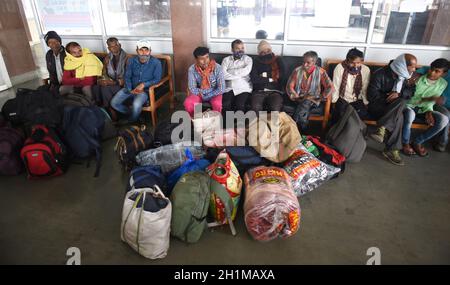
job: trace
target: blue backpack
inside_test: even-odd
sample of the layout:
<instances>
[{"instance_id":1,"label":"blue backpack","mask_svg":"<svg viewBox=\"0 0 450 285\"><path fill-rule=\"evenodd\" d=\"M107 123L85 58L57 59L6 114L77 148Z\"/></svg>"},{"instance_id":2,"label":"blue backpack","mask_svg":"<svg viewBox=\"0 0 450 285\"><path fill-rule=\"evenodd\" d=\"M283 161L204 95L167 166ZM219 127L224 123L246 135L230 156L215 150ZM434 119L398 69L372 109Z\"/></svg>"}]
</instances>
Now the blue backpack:
<instances>
[{"instance_id":1,"label":"blue backpack","mask_svg":"<svg viewBox=\"0 0 450 285\"><path fill-rule=\"evenodd\" d=\"M186 148L185 152L187 160L178 168L171 173L168 177L168 183L169 191L170 191L168 195L170 195L172 190L175 186L179 179L186 173L194 171L204 171L210 164L210 162L206 159L200 159L196 160L193 156L189 148Z\"/></svg>"},{"instance_id":2,"label":"blue backpack","mask_svg":"<svg viewBox=\"0 0 450 285\"><path fill-rule=\"evenodd\" d=\"M161 189L164 195L168 195L166 180L165 176L162 173L160 166L151 165L149 166L143 166L134 168L131 172L130 175L129 183L127 184L126 191L127 192L133 189L148 188L153 188L155 184Z\"/></svg>"},{"instance_id":3,"label":"blue backpack","mask_svg":"<svg viewBox=\"0 0 450 285\"><path fill-rule=\"evenodd\" d=\"M99 174L101 163L101 138L105 122L105 118L103 113L98 106L85 107L67 106L64 109L63 126L64 138L71 151L72 155L77 158L89 158L94 155L96 159L96 168L94 176L96 178Z\"/></svg>"}]
</instances>

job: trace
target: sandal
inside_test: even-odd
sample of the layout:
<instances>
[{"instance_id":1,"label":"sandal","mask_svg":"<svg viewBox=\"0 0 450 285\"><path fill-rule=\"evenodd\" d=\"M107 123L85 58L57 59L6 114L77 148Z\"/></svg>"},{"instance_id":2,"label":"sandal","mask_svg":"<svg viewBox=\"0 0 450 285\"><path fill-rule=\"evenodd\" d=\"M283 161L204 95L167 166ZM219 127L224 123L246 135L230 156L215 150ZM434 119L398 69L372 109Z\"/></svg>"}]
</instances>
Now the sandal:
<instances>
[{"instance_id":1,"label":"sandal","mask_svg":"<svg viewBox=\"0 0 450 285\"><path fill-rule=\"evenodd\" d=\"M402 151L405 155L412 156L417 154L411 146L410 144L404 144L402 150Z\"/></svg>"},{"instance_id":2,"label":"sandal","mask_svg":"<svg viewBox=\"0 0 450 285\"><path fill-rule=\"evenodd\" d=\"M420 144L413 144L412 146L415 151L419 156L423 157L428 156L428 153L424 146Z\"/></svg>"}]
</instances>

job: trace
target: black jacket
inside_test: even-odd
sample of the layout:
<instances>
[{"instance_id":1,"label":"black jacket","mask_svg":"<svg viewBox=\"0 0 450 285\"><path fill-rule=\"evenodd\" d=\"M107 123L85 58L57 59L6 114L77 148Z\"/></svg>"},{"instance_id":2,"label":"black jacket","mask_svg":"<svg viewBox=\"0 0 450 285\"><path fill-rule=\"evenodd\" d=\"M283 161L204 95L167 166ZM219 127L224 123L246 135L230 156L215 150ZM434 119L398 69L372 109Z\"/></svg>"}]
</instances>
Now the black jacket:
<instances>
[{"instance_id":1,"label":"black jacket","mask_svg":"<svg viewBox=\"0 0 450 285\"><path fill-rule=\"evenodd\" d=\"M47 51L46 56L46 60L47 68L49 73L50 83L53 86L59 86L60 84L57 77L56 64L54 55L52 50L51 49ZM60 56L61 66L64 67L64 60L66 56L66 53L64 47L61 47Z\"/></svg>"},{"instance_id":2,"label":"black jacket","mask_svg":"<svg viewBox=\"0 0 450 285\"><path fill-rule=\"evenodd\" d=\"M282 85L283 80L285 77L285 71L284 64L281 57L277 57L277 61L279 70L279 79L275 82L269 82L269 78L272 78L272 68L271 64L266 64L262 62L257 56L253 61L252 69L250 74L251 80L253 84L253 91L258 91L266 89L264 88L275 90L284 91L284 87ZM260 75L264 72L267 72L267 77L263 77Z\"/></svg>"},{"instance_id":3,"label":"black jacket","mask_svg":"<svg viewBox=\"0 0 450 285\"><path fill-rule=\"evenodd\" d=\"M386 108L388 104L386 101L388 94L392 91L397 77L390 67L391 61L388 65L381 68L375 71L371 76L370 81L367 92L367 95L369 103L369 111L372 113L380 113ZM400 98L407 100L411 98L414 94L415 90L415 86L409 86L405 79L402 89L400 93Z\"/></svg>"}]
</instances>

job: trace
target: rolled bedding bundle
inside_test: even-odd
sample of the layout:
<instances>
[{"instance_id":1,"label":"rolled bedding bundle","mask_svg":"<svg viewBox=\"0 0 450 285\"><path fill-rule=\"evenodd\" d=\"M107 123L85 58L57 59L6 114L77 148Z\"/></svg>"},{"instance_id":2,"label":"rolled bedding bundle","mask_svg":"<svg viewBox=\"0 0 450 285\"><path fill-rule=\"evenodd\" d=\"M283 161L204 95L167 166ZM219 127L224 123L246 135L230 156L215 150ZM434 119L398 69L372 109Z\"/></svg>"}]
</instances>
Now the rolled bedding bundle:
<instances>
[{"instance_id":1,"label":"rolled bedding bundle","mask_svg":"<svg viewBox=\"0 0 450 285\"><path fill-rule=\"evenodd\" d=\"M284 238L289 237L295 234L299 228L301 213L299 202L292 188L290 178L284 169L276 167L269 167L261 166L253 168L246 172L244 180L246 188L244 207L244 217L246 226L248 231L255 240L264 241L268 241L280 237Z\"/></svg>"}]
</instances>

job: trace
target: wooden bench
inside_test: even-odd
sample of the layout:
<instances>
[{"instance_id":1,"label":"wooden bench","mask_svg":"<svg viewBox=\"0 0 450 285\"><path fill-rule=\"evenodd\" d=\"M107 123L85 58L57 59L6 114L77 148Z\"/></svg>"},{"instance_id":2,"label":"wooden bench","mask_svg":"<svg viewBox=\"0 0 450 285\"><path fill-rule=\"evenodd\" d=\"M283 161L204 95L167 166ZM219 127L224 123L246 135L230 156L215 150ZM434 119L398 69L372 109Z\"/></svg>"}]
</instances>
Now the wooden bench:
<instances>
[{"instance_id":1,"label":"wooden bench","mask_svg":"<svg viewBox=\"0 0 450 285\"><path fill-rule=\"evenodd\" d=\"M332 59L331 60L327 60L325 67L324 67L327 72L327 73L332 80L333 77L333 72L336 66L344 60L340 60ZM371 74L380 68L386 66L386 63L374 62L364 62L364 65L368 66L371 72ZM426 124L420 123L413 123L412 126L413 129L420 129L425 130L429 128L430 127ZM364 122L368 125L372 125L376 126L378 121L374 120L364 120Z\"/></svg>"},{"instance_id":2,"label":"wooden bench","mask_svg":"<svg viewBox=\"0 0 450 285\"><path fill-rule=\"evenodd\" d=\"M149 87L149 104L143 106L142 111L145 112L150 112L150 114L153 126L156 126L157 122L157 109L162 106L165 102L169 102L170 113L174 111L174 91L172 71L172 58L168 55L156 54L152 54L152 56L160 60L162 65L162 77L160 81L156 84ZM108 54L104 52L93 52L103 63L103 60ZM128 54L127 57L128 59L137 55L134 54ZM44 84L49 84L49 79L43 79Z\"/></svg>"}]
</instances>

